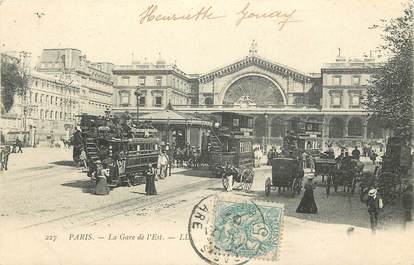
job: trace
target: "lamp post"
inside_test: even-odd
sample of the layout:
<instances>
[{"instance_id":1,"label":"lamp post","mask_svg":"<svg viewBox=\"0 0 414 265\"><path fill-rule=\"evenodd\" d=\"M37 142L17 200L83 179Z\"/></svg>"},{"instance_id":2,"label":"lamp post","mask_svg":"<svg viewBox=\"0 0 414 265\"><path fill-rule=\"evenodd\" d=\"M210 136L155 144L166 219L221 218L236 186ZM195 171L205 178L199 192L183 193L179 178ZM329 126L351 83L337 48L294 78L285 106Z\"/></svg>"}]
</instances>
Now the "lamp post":
<instances>
[{"instance_id":1,"label":"lamp post","mask_svg":"<svg viewBox=\"0 0 414 265\"><path fill-rule=\"evenodd\" d=\"M137 86L137 87L134 94L135 94L137 102L136 104L137 110L137 127L139 124L139 102L140 96L143 94L139 92L140 86Z\"/></svg>"}]
</instances>

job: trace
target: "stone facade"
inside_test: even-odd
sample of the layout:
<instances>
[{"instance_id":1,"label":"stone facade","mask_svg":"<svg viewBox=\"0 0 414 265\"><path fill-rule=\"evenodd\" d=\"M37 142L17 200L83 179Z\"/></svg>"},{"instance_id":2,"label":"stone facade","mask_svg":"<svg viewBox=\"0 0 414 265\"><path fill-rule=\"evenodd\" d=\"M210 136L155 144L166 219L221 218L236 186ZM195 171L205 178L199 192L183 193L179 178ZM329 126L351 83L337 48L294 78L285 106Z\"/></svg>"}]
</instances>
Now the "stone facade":
<instances>
[{"instance_id":1,"label":"stone facade","mask_svg":"<svg viewBox=\"0 0 414 265\"><path fill-rule=\"evenodd\" d=\"M73 84L80 87L80 107L79 114L83 113L87 113L95 115L104 115L105 111L112 106L113 87L112 72L113 64L106 62L92 62L87 60L86 56L82 54L80 50L66 48L68 49L44 49L37 64L36 71L58 78L68 84Z\"/></svg>"},{"instance_id":2,"label":"stone facade","mask_svg":"<svg viewBox=\"0 0 414 265\"><path fill-rule=\"evenodd\" d=\"M114 80L114 93L112 101L113 111L117 113L128 111L132 113L136 113L137 105L137 98L136 93L137 87L139 92L139 111L145 113L156 110L164 110L169 103L176 106L185 106L189 105L193 102L194 94L193 92L196 79L192 76L186 74L173 65L168 65L160 59L155 64L149 63L140 63L136 62L130 65L118 65L113 68Z\"/></svg>"}]
</instances>

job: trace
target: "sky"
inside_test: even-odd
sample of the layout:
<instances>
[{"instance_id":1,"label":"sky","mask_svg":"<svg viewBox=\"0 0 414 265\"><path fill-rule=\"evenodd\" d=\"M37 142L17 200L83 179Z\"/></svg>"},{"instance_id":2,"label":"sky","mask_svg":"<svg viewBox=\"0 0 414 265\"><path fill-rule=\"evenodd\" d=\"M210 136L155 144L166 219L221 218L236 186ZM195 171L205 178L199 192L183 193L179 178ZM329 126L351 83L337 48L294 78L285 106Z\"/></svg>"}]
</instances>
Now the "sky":
<instances>
[{"instance_id":1,"label":"sky","mask_svg":"<svg viewBox=\"0 0 414 265\"><path fill-rule=\"evenodd\" d=\"M2 51L23 50L31 52L35 63L43 48L78 48L92 61L108 61L117 64L130 64L131 60L155 62L160 55L168 63L176 62L178 67L188 73L204 73L233 62L247 56L252 40L256 40L258 55L278 63L306 72L320 72L323 63L334 62L339 47L343 56L354 58L362 58L364 53L369 54L370 50L375 50L381 42L381 29L368 29L374 24L378 24L381 19L388 19L403 15L404 4L398 0L230 0L215 1L199 0L165 0L159 1L129 0L0 0L0 46ZM187 20L154 21L156 16L172 16L173 12L177 18L187 14ZM197 17L201 9L206 12Z\"/></svg>"}]
</instances>

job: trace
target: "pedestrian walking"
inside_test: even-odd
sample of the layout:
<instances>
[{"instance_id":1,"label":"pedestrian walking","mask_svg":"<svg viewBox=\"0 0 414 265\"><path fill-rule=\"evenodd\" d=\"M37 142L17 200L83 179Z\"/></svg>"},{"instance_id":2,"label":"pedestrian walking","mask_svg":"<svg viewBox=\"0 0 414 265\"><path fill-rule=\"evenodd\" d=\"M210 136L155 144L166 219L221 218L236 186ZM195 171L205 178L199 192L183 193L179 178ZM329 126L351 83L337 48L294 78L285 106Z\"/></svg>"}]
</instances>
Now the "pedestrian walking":
<instances>
[{"instance_id":1,"label":"pedestrian walking","mask_svg":"<svg viewBox=\"0 0 414 265\"><path fill-rule=\"evenodd\" d=\"M145 187L145 191L146 195L157 195L157 193L155 185L155 177L156 173L152 165L150 163L145 173L146 183Z\"/></svg>"},{"instance_id":2,"label":"pedestrian walking","mask_svg":"<svg viewBox=\"0 0 414 265\"><path fill-rule=\"evenodd\" d=\"M360 159L360 151L359 151L357 146L356 145L354 150L353 150L351 154L352 154L352 158L358 160Z\"/></svg>"},{"instance_id":3,"label":"pedestrian walking","mask_svg":"<svg viewBox=\"0 0 414 265\"><path fill-rule=\"evenodd\" d=\"M83 169L86 173L88 170L87 161L87 157L85 149L82 149L79 159L81 160L84 168Z\"/></svg>"},{"instance_id":4,"label":"pedestrian walking","mask_svg":"<svg viewBox=\"0 0 414 265\"><path fill-rule=\"evenodd\" d=\"M370 159L373 163L374 166L376 164L376 160L377 156L378 156L374 150L371 152Z\"/></svg>"},{"instance_id":5,"label":"pedestrian walking","mask_svg":"<svg viewBox=\"0 0 414 265\"><path fill-rule=\"evenodd\" d=\"M95 189L95 194L98 195L108 195L109 193L109 187L107 181L108 176L109 178L109 169L103 167L100 161L98 161L97 164L96 182Z\"/></svg>"},{"instance_id":6,"label":"pedestrian walking","mask_svg":"<svg viewBox=\"0 0 414 265\"><path fill-rule=\"evenodd\" d=\"M307 167L307 159L308 157L306 153L304 151L302 154L302 163L303 169L306 169Z\"/></svg>"},{"instance_id":7,"label":"pedestrian walking","mask_svg":"<svg viewBox=\"0 0 414 265\"><path fill-rule=\"evenodd\" d=\"M311 173L313 173L315 169L315 164L313 156L309 154L309 167L311 171Z\"/></svg>"},{"instance_id":8,"label":"pedestrian walking","mask_svg":"<svg viewBox=\"0 0 414 265\"><path fill-rule=\"evenodd\" d=\"M7 172L8 168L8 163L10 151L10 147L9 146L5 146L5 147L2 151L2 156L1 165L2 169L6 170Z\"/></svg>"},{"instance_id":9,"label":"pedestrian walking","mask_svg":"<svg viewBox=\"0 0 414 265\"><path fill-rule=\"evenodd\" d=\"M78 126L77 125L76 130L73 136L73 160L78 163L79 161L79 157L81 153L82 149L82 143L83 141L82 136L82 132L80 127Z\"/></svg>"},{"instance_id":10,"label":"pedestrian walking","mask_svg":"<svg viewBox=\"0 0 414 265\"><path fill-rule=\"evenodd\" d=\"M318 210L317 207L314 197L313 191L316 187L316 186L313 181L314 176L308 176L306 182L304 186L305 191L299 205L296 210L297 213L303 213L316 214Z\"/></svg>"},{"instance_id":11,"label":"pedestrian walking","mask_svg":"<svg viewBox=\"0 0 414 265\"><path fill-rule=\"evenodd\" d=\"M404 210L404 230L406 227L407 223L412 221L412 211L411 213L413 206L413 185L411 184L409 184L406 189L402 195L402 203Z\"/></svg>"},{"instance_id":12,"label":"pedestrian walking","mask_svg":"<svg viewBox=\"0 0 414 265\"><path fill-rule=\"evenodd\" d=\"M227 180L228 185L227 186L227 192L229 192L233 190L233 183L234 175L238 173L237 172L235 168L229 163L228 162L225 169L225 173L224 173Z\"/></svg>"},{"instance_id":13,"label":"pedestrian walking","mask_svg":"<svg viewBox=\"0 0 414 265\"><path fill-rule=\"evenodd\" d=\"M158 158L158 162L157 164L159 171L159 178L161 179L165 179L167 175L168 158L165 153L165 151L161 151L161 153Z\"/></svg>"},{"instance_id":14,"label":"pedestrian walking","mask_svg":"<svg viewBox=\"0 0 414 265\"><path fill-rule=\"evenodd\" d=\"M383 204L382 199L377 196L377 190L375 189L371 189L368 193L368 197L367 202L368 212L370 216L370 223L372 232L375 234L377 228L378 222L378 216L381 208L382 209L383 208Z\"/></svg>"},{"instance_id":15,"label":"pedestrian walking","mask_svg":"<svg viewBox=\"0 0 414 265\"><path fill-rule=\"evenodd\" d=\"M17 136L15 143L16 147L18 148L17 153L23 153L22 148L22 143L18 137Z\"/></svg>"}]
</instances>

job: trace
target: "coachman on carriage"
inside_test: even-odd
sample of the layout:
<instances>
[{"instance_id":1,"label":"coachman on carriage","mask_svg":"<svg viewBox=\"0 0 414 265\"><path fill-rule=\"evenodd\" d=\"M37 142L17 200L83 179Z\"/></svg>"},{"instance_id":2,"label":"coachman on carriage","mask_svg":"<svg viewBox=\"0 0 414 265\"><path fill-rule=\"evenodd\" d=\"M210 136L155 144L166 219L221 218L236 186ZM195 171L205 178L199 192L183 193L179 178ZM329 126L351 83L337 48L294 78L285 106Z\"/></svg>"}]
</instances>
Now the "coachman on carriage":
<instances>
[{"instance_id":1,"label":"coachman on carriage","mask_svg":"<svg viewBox=\"0 0 414 265\"><path fill-rule=\"evenodd\" d=\"M225 189L229 189L229 184L233 187L234 182L238 183L237 187L247 190L251 188L253 182L254 176L253 168L254 164L253 147L252 143L253 139L253 118L248 116L232 113L217 113L213 114L216 120L213 129L208 137L208 141L210 161L210 167L214 175L222 178L222 182ZM230 178L231 183L228 182Z\"/></svg>"}]
</instances>

